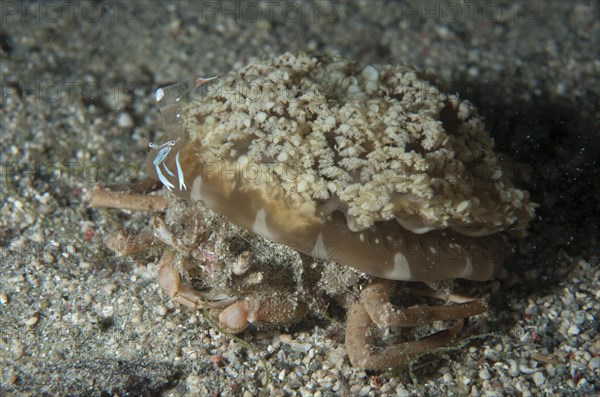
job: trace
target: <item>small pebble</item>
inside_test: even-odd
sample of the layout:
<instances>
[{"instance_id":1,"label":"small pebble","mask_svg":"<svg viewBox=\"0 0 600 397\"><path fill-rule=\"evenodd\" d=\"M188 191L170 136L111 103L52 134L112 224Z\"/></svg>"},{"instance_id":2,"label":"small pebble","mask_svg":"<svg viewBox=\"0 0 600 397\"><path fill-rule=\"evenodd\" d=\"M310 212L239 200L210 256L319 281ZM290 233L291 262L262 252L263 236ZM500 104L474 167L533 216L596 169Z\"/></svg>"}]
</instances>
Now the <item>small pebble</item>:
<instances>
[{"instance_id":1,"label":"small pebble","mask_svg":"<svg viewBox=\"0 0 600 397\"><path fill-rule=\"evenodd\" d=\"M21 341L15 338L12 342L11 349L14 354L17 358L21 358L24 354L24 346L21 342Z\"/></svg>"},{"instance_id":2,"label":"small pebble","mask_svg":"<svg viewBox=\"0 0 600 397\"><path fill-rule=\"evenodd\" d=\"M167 308L161 305L161 306L156 307L156 314L162 317L164 317L167 313Z\"/></svg>"},{"instance_id":3,"label":"small pebble","mask_svg":"<svg viewBox=\"0 0 600 397\"><path fill-rule=\"evenodd\" d=\"M377 81L379 77L379 71L374 67L370 65L367 65L362 71L361 73L365 80L372 81Z\"/></svg>"},{"instance_id":4,"label":"small pebble","mask_svg":"<svg viewBox=\"0 0 600 397\"><path fill-rule=\"evenodd\" d=\"M546 381L546 379L543 373L541 372L537 372L533 374L533 380L536 386L539 387L543 385Z\"/></svg>"},{"instance_id":5,"label":"small pebble","mask_svg":"<svg viewBox=\"0 0 600 397\"><path fill-rule=\"evenodd\" d=\"M574 324L579 325L583 324L585 320L585 312L581 311L577 311L579 312L574 313L572 317L572 320Z\"/></svg>"},{"instance_id":6,"label":"small pebble","mask_svg":"<svg viewBox=\"0 0 600 397\"><path fill-rule=\"evenodd\" d=\"M29 327L31 327L35 325L38 321L38 317L37 316L33 316L25 320L25 324Z\"/></svg>"},{"instance_id":7,"label":"small pebble","mask_svg":"<svg viewBox=\"0 0 600 397\"><path fill-rule=\"evenodd\" d=\"M124 128L130 128L134 126L134 122L133 119L129 113L123 112L124 113L120 113L117 117L117 123L119 127Z\"/></svg>"},{"instance_id":8,"label":"small pebble","mask_svg":"<svg viewBox=\"0 0 600 397\"><path fill-rule=\"evenodd\" d=\"M396 396L401 397L406 397L410 396L410 393L405 389L403 385L400 385L396 390Z\"/></svg>"},{"instance_id":9,"label":"small pebble","mask_svg":"<svg viewBox=\"0 0 600 397\"><path fill-rule=\"evenodd\" d=\"M590 370L595 371L600 369L600 356L598 356L593 358L589 361L588 366Z\"/></svg>"},{"instance_id":10,"label":"small pebble","mask_svg":"<svg viewBox=\"0 0 600 397\"><path fill-rule=\"evenodd\" d=\"M578 335L580 333L580 329L574 324L573 324L568 328L567 332L571 335Z\"/></svg>"},{"instance_id":11,"label":"small pebble","mask_svg":"<svg viewBox=\"0 0 600 397\"><path fill-rule=\"evenodd\" d=\"M479 371L479 377L484 380L489 380L491 377L491 375L489 371L485 368L484 368Z\"/></svg>"},{"instance_id":12,"label":"small pebble","mask_svg":"<svg viewBox=\"0 0 600 397\"><path fill-rule=\"evenodd\" d=\"M112 317L114 314L114 307L112 306L106 306L102 308L102 315L107 318Z\"/></svg>"}]
</instances>

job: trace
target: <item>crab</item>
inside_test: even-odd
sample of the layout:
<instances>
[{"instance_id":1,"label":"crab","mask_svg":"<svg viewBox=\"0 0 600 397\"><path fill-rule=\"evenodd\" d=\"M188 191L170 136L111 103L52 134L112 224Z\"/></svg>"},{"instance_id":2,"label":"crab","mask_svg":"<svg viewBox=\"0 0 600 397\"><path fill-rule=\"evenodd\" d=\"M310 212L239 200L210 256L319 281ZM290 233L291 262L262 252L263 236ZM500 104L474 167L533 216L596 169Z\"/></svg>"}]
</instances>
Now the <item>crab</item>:
<instances>
[{"instance_id":1,"label":"crab","mask_svg":"<svg viewBox=\"0 0 600 397\"><path fill-rule=\"evenodd\" d=\"M361 67L342 58L315 57L300 53L287 53L271 60L254 62L221 78L198 78L156 91L168 134L160 144L151 144L146 169L151 179L127 193L96 187L91 205L167 212L153 218L153 237L113 238L113 249L127 254L158 242L167 249L158 262L158 284L173 300L192 309L218 312L218 325L226 332L241 333L251 324L289 325L332 298L347 308L346 345L351 365L362 369L385 370L430 349L446 345L457 337L465 319L486 312L485 301L428 288L436 283L459 278L478 281L490 280L496 274L508 249L503 232L523 237L535 210L526 191L515 188L493 150L493 143L472 104L441 92L424 76L407 67L387 65ZM454 322L444 330L420 339L398 342L388 335L399 328L414 328L436 322ZM406 289L410 295L445 301L441 306L422 303L404 308L394 304L398 282L427 283ZM185 101L183 92L202 87L200 99ZM139 193L163 185L166 195Z\"/></svg>"}]
</instances>

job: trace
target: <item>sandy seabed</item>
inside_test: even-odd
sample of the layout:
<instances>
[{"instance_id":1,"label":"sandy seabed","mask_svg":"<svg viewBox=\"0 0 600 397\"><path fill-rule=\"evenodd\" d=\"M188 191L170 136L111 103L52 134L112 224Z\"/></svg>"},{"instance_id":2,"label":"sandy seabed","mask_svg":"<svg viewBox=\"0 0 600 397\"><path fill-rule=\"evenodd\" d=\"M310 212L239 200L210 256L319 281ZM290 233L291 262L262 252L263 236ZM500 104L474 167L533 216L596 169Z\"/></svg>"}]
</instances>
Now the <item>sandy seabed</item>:
<instances>
[{"instance_id":1,"label":"sandy seabed","mask_svg":"<svg viewBox=\"0 0 600 397\"><path fill-rule=\"evenodd\" d=\"M597 1L433 2L328 1L214 2L92 2L0 3L1 154L0 267L0 395L258 395L313 395L317 396L454 395L595 395L600 387L598 227L600 223L599 146L600 26ZM383 373L360 372L349 365L343 342L343 330L321 319L278 331L249 331L241 336L251 348L219 335L203 318L170 302L155 282L156 265L151 261L116 256L104 247L103 238L113 230L141 231L149 224L149 214L90 209L87 198L94 184L129 183L142 179L147 146L163 129L153 96L157 87L197 74L211 76L244 66L250 59L270 57L291 50L340 55L366 64L408 64L433 72L444 89L474 102L496 141L497 150L519 165L517 183L540 205L528 238L520 242L515 257L507 262L499 280L480 286L491 307L488 313L474 320L479 337L458 344L456 348L420 356L408 367ZM269 383L265 386L265 370L258 357L262 355L269 369Z\"/></svg>"}]
</instances>

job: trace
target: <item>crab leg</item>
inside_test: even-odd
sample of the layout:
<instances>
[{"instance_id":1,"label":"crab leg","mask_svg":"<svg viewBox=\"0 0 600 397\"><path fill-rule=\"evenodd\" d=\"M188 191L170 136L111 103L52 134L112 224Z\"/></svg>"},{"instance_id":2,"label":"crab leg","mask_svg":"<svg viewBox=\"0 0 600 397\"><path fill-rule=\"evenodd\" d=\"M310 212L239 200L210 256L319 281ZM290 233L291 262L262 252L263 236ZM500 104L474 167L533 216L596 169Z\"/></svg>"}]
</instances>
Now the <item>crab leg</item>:
<instances>
[{"instance_id":1,"label":"crab leg","mask_svg":"<svg viewBox=\"0 0 600 397\"><path fill-rule=\"evenodd\" d=\"M158 282L162 289L175 301L183 305L196 310L206 308L222 308L230 305L235 302L238 298L222 295L218 295L210 296L210 294L204 294L180 282L180 276L178 270L174 268L175 256L172 252L165 252L159 261L158 266Z\"/></svg>"},{"instance_id":2,"label":"crab leg","mask_svg":"<svg viewBox=\"0 0 600 397\"><path fill-rule=\"evenodd\" d=\"M159 196L139 194L129 194L112 190L99 186L95 186L92 194L91 205L93 207L105 207L141 211L164 212L167 207L167 198L163 196Z\"/></svg>"},{"instance_id":3,"label":"crab leg","mask_svg":"<svg viewBox=\"0 0 600 397\"><path fill-rule=\"evenodd\" d=\"M435 348L444 346L453 340L462 327L464 320L460 319L457 323L450 328L422 339L389 346L377 352L372 352L371 347L373 344L373 336L370 328L374 325L364 306L358 303L353 303L350 308L348 314L348 319L346 331L346 348L352 365L363 369L374 370L385 370L389 368L397 366L411 357Z\"/></svg>"},{"instance_id":4,"label":"crab leg","mask_svg":"<svg viewBox=\"0 0 600 397\"><path fill-rule=\"evenodd\" d=\"M393 282L389 280L379 279L374 279L365 289L362 294L365 309L375 324L382 330L391 327L411 327L423 325L438 321L442 321L455 320L472 316L483 313L487 310L485 303L480 300L467 298L453 294L449 296L450 301L455 304L444 306L417 305L406 308L400 309L390 303L390 295L392 290ZM426 295L440 299L443 298L432 291ZM418 295L424 295L423 291Z\"/></svg>"},{"instance_id":5,"label":"crab leg","mask_svg":"<svg viewBox=\"0 0 600 397\"><path fill-rule=\"evenodd\" d=\"M389 302L392 286L392 282L388 280L376 279L362 292L363 304L353 303L348 313L346 336L346 345L350 360L353 365L362 368L372 370L382 370L399 365L410 357L432 349L446 345L454 339L464 324L463 318L483 313L487 310L484 301L465 298L458 295L450 295L450 300L457 303L446 306L417 305L403 309L399 309ZM422 325L437 321L446 321L457 320L453 326L447 329L418 340L406 342L386 347L376 353L372 351L374 335L371 328L375 325L384 330L390 327L410 327ZM434 292L422 292L418 294L438 298L442 297Z\"/></svg>"},{"instance_id":6,"label":"crab leg","mask_svg":"<svg viewBox=\"0 0 600 397\"><path fill-rule=\"evenodd\" d=\"M158 180L151 178L146 178L138 182L130 183L117 183L108 185L107 188L114 192L126 192L132 194L147 194L154 191L159 190L162 186Z\"/></svg>"}]
</instances>

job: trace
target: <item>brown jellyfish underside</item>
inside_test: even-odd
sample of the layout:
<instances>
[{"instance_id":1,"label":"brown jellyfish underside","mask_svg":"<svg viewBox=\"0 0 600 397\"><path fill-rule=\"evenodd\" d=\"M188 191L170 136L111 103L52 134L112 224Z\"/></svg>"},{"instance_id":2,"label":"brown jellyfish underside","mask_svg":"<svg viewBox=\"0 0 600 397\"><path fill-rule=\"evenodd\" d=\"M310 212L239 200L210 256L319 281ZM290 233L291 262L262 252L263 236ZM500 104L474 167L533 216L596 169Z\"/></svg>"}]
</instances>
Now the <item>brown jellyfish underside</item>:
<instances>
[{"instance_id":1,"label":"brown jellyfish underside","mask_svg":"<svg viewBox=\"0 0 600 397\"><path fill-rule=\"evenodd\" d=\"M444 94L410 67L385 65L360 67L343 59L315 57L300 53L287 53L273 60L253 63L216 81L203 97L185 104L182 110L186 126L184 135L169 138L175 140L163 160L156 162L157 150L151 152L147 165L150 176L169 182L175 194L203 204L244 228L318 258L330 259L382 278L412 281L434 281L455 278L486 280L491 278L502 259L502 243L496 232L507 230L523 236L534 209L527 192L514 187L502 169L491 139L473 105L454 96Z\"/></svg>"}]
</instances>

